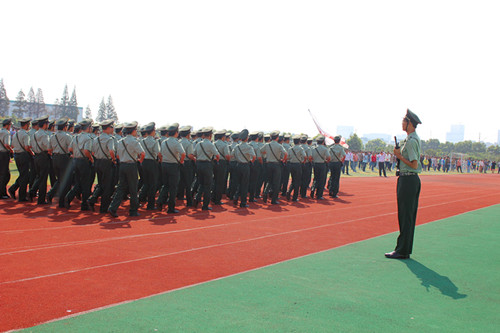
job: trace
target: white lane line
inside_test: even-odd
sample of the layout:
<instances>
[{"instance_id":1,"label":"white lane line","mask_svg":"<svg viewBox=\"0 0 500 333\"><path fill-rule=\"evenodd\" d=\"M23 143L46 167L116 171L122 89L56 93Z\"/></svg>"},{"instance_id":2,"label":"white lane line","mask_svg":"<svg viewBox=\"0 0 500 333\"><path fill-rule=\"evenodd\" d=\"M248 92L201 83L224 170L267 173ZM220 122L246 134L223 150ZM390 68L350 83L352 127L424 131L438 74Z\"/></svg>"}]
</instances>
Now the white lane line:
<instances>
[{"instance_id":1,"label":"white lane line","mask_svg":"<svg viewBox=\"0 0 500 333\"><path fill-rule=\"evenodd\" d=\"M107 264L87 267L81 269L71 270L45 275L21 279L10 281L0 282L0 285L12 284L22 282L57 276L75 273L114 266L136 262L155 259L174 255L197 251L209 249L259 240L296 233L313 230L350 223L397 214L397 212L392 212L355 219L334 223L325 224L317 226L299 229L262 236L247 239L224 243L210 245L167 253L151 256L123 261ZM422 209L470 200L469 198L451 201L446 203L441 203L420 207ZM483 197L494 196L492 194L481 196Z\"/></svg>"}]
</instances>

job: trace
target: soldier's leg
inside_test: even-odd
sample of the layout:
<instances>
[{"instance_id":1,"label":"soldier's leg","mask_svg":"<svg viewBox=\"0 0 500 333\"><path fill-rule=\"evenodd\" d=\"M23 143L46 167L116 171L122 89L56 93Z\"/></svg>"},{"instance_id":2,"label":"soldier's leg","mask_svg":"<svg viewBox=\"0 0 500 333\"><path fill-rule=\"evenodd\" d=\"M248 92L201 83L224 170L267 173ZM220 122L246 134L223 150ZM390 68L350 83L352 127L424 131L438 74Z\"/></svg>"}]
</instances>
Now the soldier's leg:
<instances>
[{"instance_id":1,"label":"soldier's leg","mask_svg":"<svg viewBox=\"0 0 500 333\"><path fill-rule=\"evenodd\" d=\"M168 202L168 210L169 212L173 212L175 211L175 207L177 194L177 190L180 176L179 165L176 163L167 163L167 173L169 193Z\"/></svg>"},{"instance_id":2,"label":"soldier's leg","mask_svg":"<svg viewBox=\"0 0 500 333\"><path fill-rule=\"evenodd\" d=\"M22 153L16 160L16 164L19 171L18 183L19 187L18 198L19 201L27 201L27 191L29 180L29 169L30 157L28 153Z\"/></svg>"},{"instance_id":3,"label":"soldier's leg","mask_svg":"<svg viewBox=\"0 0 500 333\"><path fill-rule=\"evenodd\" d=\"M138 168L137 163L123 163L124 167L124 173L127 180L128 185L128 189L130 197L130 202L129 215L133 216L136 215L139 207L138 194Z\"/></svg>"},{"instance_id":4,"label":"soldier's leg","mask_svg":"<svg viewBox=\"0 0 500 333\"><path fill-rule=\"evenodd\" d=\"M7 196L7 185L10 180L11 175L10 172L9 168L10 158L10 154L7 152L0 152L0 196Z\"/></svg>"},{"instance_id":5,"label":"soldier's leg","mask_svg":"<svg viewBox=\"0 0 500 333\"><path fill-rule=\"evenodd\" d=\"M326 179L326 164L324 163L319 163L318 170L318 176L316 192L316 197L319 198L323 197L323 195ZM315 178L316 176L316 168L315 170Z\"/></svg>"},{"instance_id":6,"label":"soldier's leg","mask_svg":"<svg viewBox=\"0 0 500 333\"><path fill-rule=\"evenodd\" d=\"M37 155L35 160L36 166L37 171L38 169L39 186L38 191L39 193L37 203L40 204L46 204L47 182L49 171L49 157L47 153L43 153L38 155Z\"/></svg>"}]
</instances>

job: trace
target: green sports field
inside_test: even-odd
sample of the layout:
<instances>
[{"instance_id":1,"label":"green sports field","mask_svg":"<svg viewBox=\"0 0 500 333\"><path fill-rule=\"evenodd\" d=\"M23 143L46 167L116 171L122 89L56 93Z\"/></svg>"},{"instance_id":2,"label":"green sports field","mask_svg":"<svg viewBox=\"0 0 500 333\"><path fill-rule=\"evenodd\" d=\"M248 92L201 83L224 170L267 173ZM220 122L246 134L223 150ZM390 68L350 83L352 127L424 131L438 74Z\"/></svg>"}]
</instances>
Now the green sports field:
<instances>
[{"instance_id":1,"label":"green sports field","mask_svg":"<svg viewBox=\"0 0 500 333\"><path fill-rule=\"evenodd\" d=\"M384 258L383 253L392 250L396 237L394 233L220 279L155 296L87 313L27 329L28 332L361 332L499 332L500 322L500 248L498 243L500 232L500 204L427 224L417 226L414 253L411 260L393 260ZM158 279L169 278L158 275Z\"/></svg>"}]
</instances>

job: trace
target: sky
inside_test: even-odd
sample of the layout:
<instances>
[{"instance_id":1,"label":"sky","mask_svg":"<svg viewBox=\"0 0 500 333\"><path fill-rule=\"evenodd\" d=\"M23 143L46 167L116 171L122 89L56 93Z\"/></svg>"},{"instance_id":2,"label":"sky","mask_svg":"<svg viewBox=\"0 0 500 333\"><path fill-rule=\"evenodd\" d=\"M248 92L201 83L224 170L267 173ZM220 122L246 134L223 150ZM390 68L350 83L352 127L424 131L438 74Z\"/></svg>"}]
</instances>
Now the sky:
<instances>
[{"instance_id":1,"label":"sky","mask_svg":"<svg viewBox=\"0 0 500 333\"><path fill-rule=\"evenodd\" d=\"M29 1L2 1L0 70L9 98L13 101L21 88L27 94L30 88L42 88L46 103L52 103L61 96L66 83L71 92L75 86L80 107L89 105L95 116L101 99L111 95L121 123L135 120L143 124L153 121L160 125L176 122L197 128L212 126L217 129L238 130L243 129L318 134L307 109L312 111L325 131L335 134L338 125L353 126L358 135L373 133L402 134L401 121L408 107L421 118L422 124L416 129L422 139L436 138L443 142L452 124L465 124L465 139L497 142L500 125L500 19L500 1L403 1L271 1L152 1L148 0L136 1Z\"/></svg>"}]
</instances>

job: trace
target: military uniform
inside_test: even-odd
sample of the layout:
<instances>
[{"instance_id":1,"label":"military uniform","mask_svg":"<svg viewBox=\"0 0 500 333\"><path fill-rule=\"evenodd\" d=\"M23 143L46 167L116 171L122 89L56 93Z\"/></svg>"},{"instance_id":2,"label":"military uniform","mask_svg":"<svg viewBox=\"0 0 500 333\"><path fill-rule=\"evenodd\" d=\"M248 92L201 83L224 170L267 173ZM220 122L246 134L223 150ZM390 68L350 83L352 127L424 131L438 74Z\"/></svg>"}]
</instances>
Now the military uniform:
<instances>
[{"instance_id":1,"label":"military uniform","mask_svg":"<svg viewBox=\"0 0 500 333\"><path fill-rule=\"evenodd\" d=\"M282 165L281 189L282 196L285 196L287 192L290 175L289 165L288 161L285 161ZM289 144L290 136L291 135L284 135L282 145L286 152L288 153L288 152L291 147L290 142Z\"/></svg>"},{"instance_id":2,"label":"military uniform","mask_svg":"<svg viewBox=\"0 0 500 333\"><path fill-rule=\"evenodd\" d=\"M290 187L286 194L288 201L293 190L293 196L292 200L297 201L298 199L302 177L302 166L306 158L306 154L304 150L300 144L299 145L300 136L294 136L294 141L296 144L288 149L288 163L292 179L292 182Z\"/></svg>"},{"instance_id":3,"label":"military uniform","mask_svg":"<svg viewBox=\"0 0 500 333\"><path fill-rule=\"evenodd\" d=\"M116 169L116 156L111 154L111 152L115 153L115 141L112 135L106 133L102 133L93 140L92 150L94 157L94 163L95 171L97 175L98 183L88 201L89 204L92 209L100 196L101 198L100 213L106 213L109 207L114 188L114 181ZM113 120L106 120L101 123L103 129L113 126Z\"/></svg>"},{"instance_id":4,"label":"military uniform","mask_svg":"<svg viewBox=\"0 0 500 333\"><path fill-rule=\"evenodd\" d=\"M251 141L249 144L253 149L256 157L254 162L250 164L249 190L249 202L256 202L256 199L259 195L259 188L258 188L261 175L262 171L262 160L261 145L257 142L259 134L258 132L254 132L250 134L249 140Z\"/></svg>"},{"instance_id":5,"label":"military uniform","mask_svg":"<svg viewBox=\"0 0 500 333\"><path fill-rule=\"evenodd\" d=\"M28 184L29 184L30 191L31 193L31 188L34 186L37 175L37 174L34 163L34 153L30 155L29 174L29 180ZM30 145L31 147L34 143L34 135L38 130L38 119L36 119L32 121L32 127L28 132L28 133L30 140Z\"/></svg>"},{"instance_id":6,"label":"military uniform","mask_svg":"<svg viewBox=\"0 0 500 333\"><path fill-rule=\"evenodd\" d=\"M155 207L155 201L157 189L157 184L159 179L158 158L160 151L160 147L158 141L153 136L147 133L152 133L155 129L155 123L149 123L144 128L147 135L141 142L141 145L145 153L145 158L142 164L142 168L144 181L141 190L142 195L145 196L147 203L147 209L152 211Z\"/></svg>"},{"instance_id":7,"label":"military uniform","mask_svg":"<svg viewBox=\"0 0 500 333\"><path fill-rule=\"evenodd\" d=\"M330 156L329 149L323 144L325 139L323 135L317 138L318 145L312 149L311 154L313 159L314 171L314 175L316 186L315 190L317 199L322 199L326 181L327 173L327 164L330 160Z\"/></svg>"},{"instance_id":8,"label":"military uniform","mask_svg":"<svg viewBox=\"0 0 500 333\"><path fill-rule=\"evenodd\" d=\"M30 145L30 140L27 130L20 128L12 138L12 145L14 153L14 158L19 175L14 184L9 189L9 193L13 199L15 197L15 193L19 188L19 196L18 198L19 202L27 201L27 189L29 181L29 176L30 164L32 159ZM20 120L21 128L31 121L31 118L27 118Z\"/></svg>"},{"instance_id":9,"label":"military uniform","mask_svg":"<svg viewBox=\"0 0 500 333\"><path fill-rule=\"evenodd\" d=\"M217 149L209 139L205 138L195 146L194 153L197 159L196 166L197 164L197 175L199 179L200 189L197 193L196 197L194 201L194 206L201 201L203 194L203 210L210 210L209 204L211 199L211 190L213 178L213 166L212 159L215 157L218 161L219 155ZM203 135L207 136L211 136L212 132L212 128L206 128L202 130Z\"/></svg>"},{"instance_id":10,"label":"military uniform","mask_svg":"<svg viewBox=\"0 0 500 333\"><path fill-rule=\"evenodd\" d=\"M234 150L237 145L238 145L239 141L239 133L236 132L231 135L231 139L234 141L229 145L230 156L229 167L228 165L229 171L229 181L228 196L230 200L234 197L236 190L236 185L235 181L237 178L237 162L234 158Z\"/></svg>"},{"instance_id":11,"label":"military uniform","mask_svg":"<svg viewBox=\"0 0 500 333\"><path fill-rule=\"evenodd\" d=\"M9 197L7 194L7 186L11 176L10 174L9 165L12 152L10 134L9 129L12 121L9 117L2 122L3 127L0 131L0 199L8 199Z\"/></svg>"},{"instance_id":12,"label":"military uniform","mask_svg":"<svg viewBox=\"0 0 500 333\"><path fill-rule=\"evenodd\" d=\"M39 129L33 136L32 149L35 154L34 159L35 168L37 175L34 185L30 190L30 198L34 197L37 190L38 192L38 197L37 204L46 204L47 182L49 172L50 162L49 150L51 150L50 143L50 132L42 128L48 121L48 117L38 118Z\"/></svg>"},{"instance_id":13,"label":"military uniform","mask_svg":"<svg viewBox=\"0 0 500 333\"><path fill-rule=\"evenodd\" d=\"M214 144L220 157L219 162L214 165L214 182L215 184L213 194L213 200L215 204L221 204L222 194L226 192L227 182L227 171L229 162L227 158L230 154L229 146L226 142L222 140L226 133L226 130L215 132L216 140Z\"/></svg>"},{"instance_id":14,"label":"military uniform","mask_svg":"<svg viewBox=\"0 0 500 333\"><path fill-rule=\"evenodd\" d=\"M56 124L58 130L50 139L50 143L52 150L52 165L56 180L56 182L49 192L48 197L50 202L54 196L59 196L59 207L65 207L64 200L71 186L71 182L70 165L71 161L69 149L71 145L72 139L71 135L64 131L64 127L66 127L68 120L63 118L57 121Z\"/></svg>"},{"instance_id":15,"label":"military uniform","mask_svg":"<svg viewBox=\"0 0 500 333\"><path fill-rule=\"evenodd\" d=\"M178 128L178 123L177 126L172 126L168 127L169 137L165 140L163 142L160 148L162 157L162 167L163 185L157 201L158 207L161 211L163 205L168 202L168 213L176 213L175 207L178 185L180 178L180 166L183 162L185 157L185 152L182 146L174 135L177 134Z\"/></svg>"},{"instance_id":16,"label":"military uniform","mask_svg":"<svg viewBox=\"0 0 500 333\"><path fill-rule=\"evenodd\" d=\"M236 205L240 197L240 207L247 207L247 198L249 185L250 171L250 165L254 160L256 156L253 147L249 145L246 141L248 138L248 130L244 130L240 132L240 138L241 142L234 148L234 157L237 163L236 186L236 190L235 195L233 199Z\"/></svg>"},{"instance_id":17,"label":"military uniform","mask_svg":"<svg viewBox=\"0 0 500 333\"><path fill-rule=\"evenodd\" d=\"M190 156L194 159L194 151L193 144L187 137L192 129L192 126L183 126L179 130L181 137L179 141L185 152L186 156L184 162L180 167L180 178L178 194L181 199L186 198L186 206L191 207L193 203L193 199L192 190L194 175L194 160L188 157Z\"/></svg>"},{"instance_id":18,"label":"military uniform","mask_svg":"<svg viewBox=\"0 0 500 333\"><path fill-rule=\"evenodd\" d=\"M271 191L271 204L278 204L278 197L280 188L281 178L281 161L285 158L287 154L283 146L273 139L279 135L279 131L275 131L271 133L271 137L272 141L266 144L262 149L262 153L266 158L266 169L267 174L268 182L264 191L264 201L266 201L269 194Z\"/></svg>"},{"instance_id":19,"label":"military uniform","mask_svg":"<svg viewBox=\"0 0 500 333\"><path fill-rule=\"evenodd\" d=\"M306 143L307 141L307 136L302 136L301 139L301 146L306 154L307 159L305 163L303 164L302 165L302 177L301 181L300 194L302 198L306 198L307 196L307 190L311 182L311 174L312 170L311 161L312 156L311 154L311 150L310 146Z\"/></svg>"},{"instance_id":20,"label":"military uniform","mask_svg":"<svg viewBox=\"0 0 500 333\"><path fill-rule=\"evenodd\" d=\"M331 176L331 182L329 190L329 196L336 198L338 194L339 190L339 186L342 166L343 162L343 158L344 158L346 154L344 148L338 143L336 143L330 147L331 159L329 163L329 168L331 173L330 178ZM335 140L340 142L340 137L336 137Z\"/></svg>"},{"instance_id":21,"label":"military uniform","mask_svg":"<svg viewBox=\"0 0 500 333\"><path fill-rule=\"evenodd\" d=\"M137 162L142 160L145 156L145 152L136 138L132 135L137 127L137 123L133 122L124 126L125 131L127 131L127 136L119 141L116 147L117 153L120 159L119 178L118 185L108 210L111 216L117 217L117 211L126 194L129 193L130 199L129 216L139 216L138 210L139 206L138 195L138 171Z\"/></svg>"}]
</instances>

